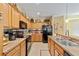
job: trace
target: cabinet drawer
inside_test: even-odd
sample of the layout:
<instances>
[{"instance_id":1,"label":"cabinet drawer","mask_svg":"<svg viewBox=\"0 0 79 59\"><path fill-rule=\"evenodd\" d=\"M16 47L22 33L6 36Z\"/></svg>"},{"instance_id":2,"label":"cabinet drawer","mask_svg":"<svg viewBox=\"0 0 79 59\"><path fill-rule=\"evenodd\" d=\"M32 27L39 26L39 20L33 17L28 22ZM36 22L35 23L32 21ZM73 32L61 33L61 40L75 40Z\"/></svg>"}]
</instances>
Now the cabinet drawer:
<instances>
[{"instance_id":1,"label":"cabinet drawer","mask_svg":"<svg viewBox=\"0 0 79 59\"><path fill-rule=\"evenodd\" d=\"M61 47L57 44L55 44L55 49L58 50L58 51L61 55L64 54L64 51L62 47Z\"/></svg>"},{"instance_id":2,"label":"cabinet drawer","mask_svg":"<svg viewBox=\"0 0 79 59\"><path fill-rule=\"evenodd\" d=\"M14 54L18 51L20 50L20 46L18 46L15 48L6 55L9 56L13 56L13 54Z\"/></svg>"}]
</instances>

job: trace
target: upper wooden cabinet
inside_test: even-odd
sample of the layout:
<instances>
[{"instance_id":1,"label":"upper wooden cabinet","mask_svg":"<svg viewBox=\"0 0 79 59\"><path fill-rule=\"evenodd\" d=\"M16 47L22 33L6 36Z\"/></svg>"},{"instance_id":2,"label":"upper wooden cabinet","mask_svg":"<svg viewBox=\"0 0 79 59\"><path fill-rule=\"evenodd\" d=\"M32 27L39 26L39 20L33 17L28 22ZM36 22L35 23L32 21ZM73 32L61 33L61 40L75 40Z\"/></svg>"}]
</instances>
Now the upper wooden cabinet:
<instances>
[{"instance_id":1,"label":"upper wooden cabinet","mask_svg":"<svg viewBox=\"0 0 79 59\"><path fill-rule=\"evenodd\" d=\"M42 27L43 23L31 23L31 29L42 29Z\"/></svg>"},{"instance_id":2,"label":"upper wooden cabinet","mask_svg":"<svg viewBox=\"0 0 79 59\"><path fill-rule=\"evenodd\" d=\"M25 22L26 23L27 23L27 19L15 8L11 5L6 3L5 3L0 6L1 7L3 7L1 13L3 13L3 17L2 15L3 19L3 23L4 29L5 27L12 28L19 28L19 22L20 20Z\"/></svg>"},{"instance_id":3,"label":"upper wooden cabinet","mask_svg":"<svg viewBox=\"0 0 79 59\"><path fill-rule=\"evenodd\" d=\"M22 15L20 15L20 20L26 23L27 23L27 19Z\"/></svg>"},{"instance_id":4,"label":"upper wooden cabinet","mask_svg":"<svg viewBox=\"0 0 79 59\"><path fill-rule=\"evenodd\" d=\"M8 20L9 22L9 13L8 15L9 11L9 5L7 4L8 5L4 4L3 5L3 20L4 24L3 24L5 28L6 26L9 27Z\"/></svg>"},{"instance_id":5,"label":"upper wooden cabinet","mask_svg":"<svg viewBox=\"0 0 79 59\"><path fill-rule=\"evenodd\" d=\"M2 55L3 47L3 12L2 14L3 10L3 6L4 5L0 4L0 57Z\"/></svg>"},{"instance_id":6,"label":"upper wooden cabinet","mask_svg":"<svg viewBox=\"0 0 79 59\"><path fill-rule=\"evenodd\" d=\"M9 16L8 22L9 28L12 28L12 8L9 4L8 8L9 6L8 18Z\"/></svg>"},{"instance_id":7,"label":"upper wooden cabinet","mask_svg":"<svg viewBox=\"0 0 79 59\"><path fill-rule=\"evenodd\" d=\"M19 23L20 17L18 12L13 8L12 9L12 28L19 28Z\"/></svg>"}]
</instances>

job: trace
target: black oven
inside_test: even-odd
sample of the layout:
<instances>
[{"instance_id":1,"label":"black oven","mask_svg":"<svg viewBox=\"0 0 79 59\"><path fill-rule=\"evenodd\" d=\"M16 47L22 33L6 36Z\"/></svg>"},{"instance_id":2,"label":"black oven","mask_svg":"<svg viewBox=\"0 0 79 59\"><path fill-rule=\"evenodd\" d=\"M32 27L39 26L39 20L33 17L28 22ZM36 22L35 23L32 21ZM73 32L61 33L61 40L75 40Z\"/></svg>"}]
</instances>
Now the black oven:
<instances>
[{"instance_id":1,"label":"black oven","mask_svg":"<svg viewBox=\"0 0 79 59\"><path fill-rule=\"evenodd\" d=\"M14 33L16 38L24 38L24 31L26 30L22 29L12 29L12 33Z\"/></svg>"},{"instance_id":2,"label":"black oven","mask_svg":"<svg viewBox=\"0 0 79 59\"><path fill-rule=\"evenodd\" d=\"M18 31L20 30L16 31L16 38L24 38L24 31Z\"/></svg>"}]
</instances>

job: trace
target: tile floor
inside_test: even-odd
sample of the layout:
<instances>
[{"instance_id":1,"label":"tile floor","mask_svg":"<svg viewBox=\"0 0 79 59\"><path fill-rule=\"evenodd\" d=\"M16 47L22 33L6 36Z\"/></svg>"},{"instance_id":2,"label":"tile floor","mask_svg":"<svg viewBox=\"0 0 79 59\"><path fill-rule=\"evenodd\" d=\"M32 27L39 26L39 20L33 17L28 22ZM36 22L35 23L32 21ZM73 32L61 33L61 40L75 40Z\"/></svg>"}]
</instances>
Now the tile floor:
<instances>
[{"instance_id":1,"label":"tile floor","mask_svg":"<svg viewBox=\"0 0 79 59\"><path fill-rule=\"evenodd\" d=\"M50 54L48 50L48 44L47 43L37 42L33 42L33 44L32 45L29 53L28 56L50 56Z\"/></svg>"}]
</instances>

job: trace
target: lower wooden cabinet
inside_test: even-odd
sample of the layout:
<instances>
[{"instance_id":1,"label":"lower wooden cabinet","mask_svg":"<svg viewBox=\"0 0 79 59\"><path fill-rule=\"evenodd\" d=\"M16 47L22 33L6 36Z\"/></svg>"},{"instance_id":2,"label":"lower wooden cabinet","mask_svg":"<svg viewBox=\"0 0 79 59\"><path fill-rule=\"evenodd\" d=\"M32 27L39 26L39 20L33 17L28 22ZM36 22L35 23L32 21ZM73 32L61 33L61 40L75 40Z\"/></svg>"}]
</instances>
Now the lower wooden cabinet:
<instances>
[{"instance_id":1,"label":"lower wooden cabinet","mask_svg":"<svg viewBox=\"0 0 79 59\"><path fill-rule=\"evenodd\" d=\"M63 56L64 54L64 49L55 42L50 38L48 40L48 47L51 55L54 56Z\"/></svg>"},{"instance_id":2,"label":"lower wooden cabinet","mask_svg":"<svg viewBox=\"0 0 79 59\"><path fill-rule=\"evenodd\" d=\"M10 51L6 56L18 56L20 53L20 46L17 46L17 47Z\"/></svg>"},{"instance_id":3,"label":"lower wooden cabinet","mask_svg":"<svg viewBox=\"0 0 79 59\"><path fill-rule=\"evenodd\" d=\"M53 55L58 56L59 56L58 50L55 49L55 54Z\"/></svg>"},{"instance_id":4,"label":"lower wooden cabinet","mask_svg":"<svg viewBox=\"0 0 79 59\"><path fill-rule=\"evenodd\" d=\"M42 42L42 33L37 32L33 32L32 35L32 42Z\"/></svg>"},{"instance_id":5,"label":"lower wooden cabinet","mask_svg":"<svg viewBox=\"0 0 79 59\"><path fill-rule=\"evenodd\" d=\"M21 54L20 55L20 50L17 51L17 52L12 55L13 56L20 56Z\"/></svg>"},{"instance_id":6,"label":"lower wooden cabinet","mask_svg":"<svg viewBox=\"0 0 79 59\"><path fill-rule=\"evenodd\" d=\"M26 42L24 40L23 42L10 51L7 55L6 53L6 56L25 56L26 54Z\"/></svg>"},{"instance_id":7,"label":"lower wooden cabinet","mask_svg":"<svg viewBox=\"0 0 79 59\"><path fill-rule=\"evenodd\" d=\"M59 55L64 55L64 51L62 47L61 47L57 44L55 44L55 49L58 51Z\"/></svg>"},{"instance_id":8,"label":"lower wooden cabinet","mask_svg":"<svg viewBox=\"0 0 79 59\"><path fill-rule=\"evenodd\" d=\"M50 52L51 50L51 54L53 57L55 53L54 49L55 51L55 44L53 43L55 43L52 39L51 42L51 47Z\"/></svg>"},{"instance_id":9,"label":"lower wooden cabinet","mask_svg":"<svg viewBox=\"0 0 79 59\"><path fill-rule=\"evenodd\" d=\"M48 48L50 51L51 47L51 40L52 39L48 38Z\"/></svg>"},{"instance_id":10,"label":"lower wooden cabinet","mask_svg":"<svg viewBox=\"0 0 79 59\"><path fill-rule=\"evenodd\" d=\"M26 42L25 41L21 43L21 56L25 56L26 54Z\"/></svg>"}]
</instances>

